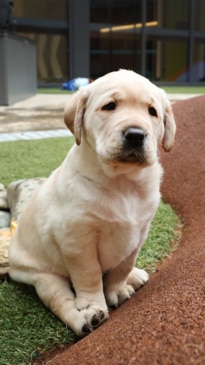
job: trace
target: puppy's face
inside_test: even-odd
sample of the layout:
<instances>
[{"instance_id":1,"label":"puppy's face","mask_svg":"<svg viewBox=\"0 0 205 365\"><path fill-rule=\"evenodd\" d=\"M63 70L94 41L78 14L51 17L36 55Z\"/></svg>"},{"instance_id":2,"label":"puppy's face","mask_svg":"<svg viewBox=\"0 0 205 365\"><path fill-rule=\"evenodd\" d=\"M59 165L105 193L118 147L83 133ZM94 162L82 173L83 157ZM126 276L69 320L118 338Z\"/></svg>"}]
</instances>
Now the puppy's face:
<instances>
[{"instance_id":1,"label":"puppy's face","mask_svg":"<svg viewBox=\"0 0 205 365\"><path fill-rule=\"evenodd\" d=\"M164 92L145 78L131 71L122 70L105 75L86 87L82 89L75 94L65 111L65 122L76 137L77 144L86 141L97 155L101 163L105 165L139 165L143 167L153 164L157 159L157 144L160 143L166 151L170 150L174 142L175 130L176 128L170 104Z\"/></svg>"}]
</instances>

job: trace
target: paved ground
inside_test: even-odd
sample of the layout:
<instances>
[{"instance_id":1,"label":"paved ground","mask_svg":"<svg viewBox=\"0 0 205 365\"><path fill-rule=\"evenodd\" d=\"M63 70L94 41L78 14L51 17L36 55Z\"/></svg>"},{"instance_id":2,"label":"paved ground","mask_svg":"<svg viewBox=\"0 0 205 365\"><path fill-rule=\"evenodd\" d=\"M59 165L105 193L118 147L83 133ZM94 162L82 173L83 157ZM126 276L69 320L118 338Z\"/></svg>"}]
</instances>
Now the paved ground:
<instances>
[{"instance_id":1,"label":"paved ground","mask_svg":"<svg viewBox=\"0 0 205 365\"><path fill-rule=\"evenodd\" d=\"M0 107L0 141L5 141L21 139L45 138L63 136L69 132L63 122L63 112L66 104L71 96L71 95L62 94L56 95L42 94L38 94L21 102L16 103L8 107Z\"/></svg>"}]
</instances>

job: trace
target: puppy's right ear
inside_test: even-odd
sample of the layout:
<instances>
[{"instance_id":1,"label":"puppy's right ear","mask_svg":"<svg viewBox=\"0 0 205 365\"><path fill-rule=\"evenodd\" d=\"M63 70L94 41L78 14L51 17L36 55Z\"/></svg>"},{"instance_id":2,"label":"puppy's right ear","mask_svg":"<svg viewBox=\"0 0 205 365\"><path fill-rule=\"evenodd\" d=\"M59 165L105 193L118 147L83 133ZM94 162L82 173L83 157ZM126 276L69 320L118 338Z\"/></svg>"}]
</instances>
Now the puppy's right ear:
<instances>
[{"instance_id":1,"label":"puppy's right ear","mask_svg":"<svg viewBox=\"0 0 205 365\"><path fill-rule=\"evenodd\" d=\"M64 121L67 126L74 135L76 140L77 145L80 145L81 141L81 132L83 124L84 114L86 106L86 104L89 94L88 89L84 88L78 91L72 96L70 101L67 105L64 112Z\"/></svg>"}]
</instances>

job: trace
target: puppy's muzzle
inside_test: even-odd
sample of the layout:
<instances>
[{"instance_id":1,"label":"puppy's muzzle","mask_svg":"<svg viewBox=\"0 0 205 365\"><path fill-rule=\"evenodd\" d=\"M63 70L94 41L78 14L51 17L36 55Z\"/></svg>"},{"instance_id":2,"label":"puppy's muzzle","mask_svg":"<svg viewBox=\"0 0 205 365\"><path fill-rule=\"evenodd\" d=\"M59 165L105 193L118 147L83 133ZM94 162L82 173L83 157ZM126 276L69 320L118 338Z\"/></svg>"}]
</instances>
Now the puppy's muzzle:
<instances>
[{"instance_id":1,"label":"puppy's muzzle","mask_svg":"<svg viewBox=\"0 0 205 365\"><path fill-rule=\"evenodd\" d=\"M122 156L122 161L127 162L131 162L143 164L145 161L144 146L146 138L146 134L144 130L139 128L133 127L128 127L127 129L123 131L122 136L123 141Z\"/></svg>"}]
</instances>

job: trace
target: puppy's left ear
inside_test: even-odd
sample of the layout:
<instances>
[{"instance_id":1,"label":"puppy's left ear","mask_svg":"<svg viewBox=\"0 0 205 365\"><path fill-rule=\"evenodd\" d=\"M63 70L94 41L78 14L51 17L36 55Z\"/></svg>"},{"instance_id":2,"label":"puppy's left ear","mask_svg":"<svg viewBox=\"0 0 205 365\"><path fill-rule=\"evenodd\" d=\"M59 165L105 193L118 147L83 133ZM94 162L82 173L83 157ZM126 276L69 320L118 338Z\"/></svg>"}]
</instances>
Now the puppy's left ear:
<instances>
[{"instance_id":1,"label":"puppy's left ear","mask_svg":"<svg viewBox=\"0 0 205 365\"><path fill-rule=\"evenodd\" d=\"M163 149L167 152L171 150L171 149L174 144L176 129L176 125L170 102L165 92L163 91L164 112L164 135L162 141L162 145Z\"/></svg>"},{"instance_id":2,"label":"puppy's left ear","mask_svg":"<svg viewBox=\"0 0 205 365\"><path fill-rule=\"evenodd\" d=\"M76 140L77 145L80 145L81 141L81 132L83 124L84 115L86 104L89 94L88 89L84 88L78 91L72 96L70 101L67 105L64 112L64 121L67 126L74 135Z\"/></svg>"}]
</instances>

